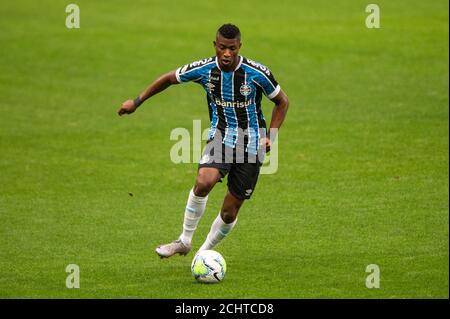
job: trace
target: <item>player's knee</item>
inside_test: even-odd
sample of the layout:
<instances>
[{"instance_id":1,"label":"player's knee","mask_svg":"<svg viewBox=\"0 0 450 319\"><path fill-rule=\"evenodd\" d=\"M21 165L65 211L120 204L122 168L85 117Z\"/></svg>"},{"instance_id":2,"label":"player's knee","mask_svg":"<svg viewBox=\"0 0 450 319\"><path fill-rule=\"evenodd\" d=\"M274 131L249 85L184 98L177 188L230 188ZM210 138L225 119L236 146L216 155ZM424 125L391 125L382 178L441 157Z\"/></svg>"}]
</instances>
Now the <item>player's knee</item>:
<instances>
[{"instance_id":1,"label":"player's knee","mask_svg":"<svg viewBox=\"0 0 450 319\"><path fill-rule=\"evenodd\" d=\"M222 220L227 224L229 224L235 221L237 215L237 211L229 210L222 210L221 215Z\"/></svg>"},{"instance_id":2,"label":"player's knee","mask_svg":"<svg viewBox=\"0 0 450 319\"><path fill-rule=\"evenodd\" d=\"M206 180L201 179L197 179L196 183L194 187L194 194L197 196L204 197L208 195L214 185L214 183Z\"/></svg>"}]
</instances>

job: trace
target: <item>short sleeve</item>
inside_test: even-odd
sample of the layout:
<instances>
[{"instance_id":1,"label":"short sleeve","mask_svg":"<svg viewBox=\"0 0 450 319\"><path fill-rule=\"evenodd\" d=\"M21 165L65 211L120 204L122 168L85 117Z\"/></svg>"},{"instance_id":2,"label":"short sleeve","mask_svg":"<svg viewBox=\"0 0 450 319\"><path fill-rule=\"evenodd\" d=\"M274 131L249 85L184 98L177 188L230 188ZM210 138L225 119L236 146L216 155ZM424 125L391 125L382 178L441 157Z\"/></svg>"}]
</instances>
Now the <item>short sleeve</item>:
<instances>
[{"instance_id":1,"label":"short sleeve","mask_svg":"<svg viewBox=\"0 0 450 319\"><path fill-rule=\"evenodd\" d=\"M253 68L256 72L256 77L255 75L254 81L262 88L265 95L270 99L274 98L279 93L281 89L274 76L269 69L269 68L261 64L248 59L247 61Z\"/></svg>"},{"instance_id":2,"label":"short sleeve","mask_svg":"<svg viewBox=\"0 0 450 319\"><path fill-rule=\"evenodd\" d=\"M270 69L266 69L266 72L264 72L255 78L258 83L262 88L265 95L270 99L274 98L279 93L281 89L280 86L275 79L273 75L269 70Z\"/></svg>"},{"instance_id":3,"label":"short sleeve","mask_svg":"<svg viewBox=\"0 0 450 319\"><path fill-rule=\"evenodd\" d=\"M208 65L215 62L213 58L208 58L206 59L198 60L180 67L176 71L176 77L178 82L181 83L200 80L205 74Z\"/></svg>"}]
</instances>

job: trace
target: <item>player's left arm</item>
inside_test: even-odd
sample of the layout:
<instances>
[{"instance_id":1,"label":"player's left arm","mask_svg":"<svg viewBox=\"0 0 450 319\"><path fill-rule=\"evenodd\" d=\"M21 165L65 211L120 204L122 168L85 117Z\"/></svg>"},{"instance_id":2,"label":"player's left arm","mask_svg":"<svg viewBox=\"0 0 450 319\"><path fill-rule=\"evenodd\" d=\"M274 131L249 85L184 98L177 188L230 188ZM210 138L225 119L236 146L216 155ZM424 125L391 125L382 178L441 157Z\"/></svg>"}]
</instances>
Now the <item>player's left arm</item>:
<instances>
[{"instance_id":1,"label":"player's left arm","mask_svg":"<svg viewBox=\"0 0 450 319\"><path fill-rule=\"evenodd\" d=\"M260 145L265 145L266 152L270 151L272 143L275 139L276 135L282 124L286 116L289 104L288 98L276 80L272 72L267 67L257 63L252 63L252 67L257 70L254 80L256 84L261 87L266 97L271 100L274 104L270 126L269 135L260 139Z\"/></svg>"},{"instance_id":2,"label":"player's left arm","mask_svg":"<svg viewBox=\"0 0 450 319\"><path fill-rule=\"evenodd\" d=\"M265 144L267 152L270 151L272 143L274 140L278 131L280 128L286 116L288 109L289 105L289 101L287 96L281 88L279 93L274 97L270 100L274 103L274 107L272 112L272 116L270 124L269 136L261 139L260 143Z\"/></svg>"}]
</instances>

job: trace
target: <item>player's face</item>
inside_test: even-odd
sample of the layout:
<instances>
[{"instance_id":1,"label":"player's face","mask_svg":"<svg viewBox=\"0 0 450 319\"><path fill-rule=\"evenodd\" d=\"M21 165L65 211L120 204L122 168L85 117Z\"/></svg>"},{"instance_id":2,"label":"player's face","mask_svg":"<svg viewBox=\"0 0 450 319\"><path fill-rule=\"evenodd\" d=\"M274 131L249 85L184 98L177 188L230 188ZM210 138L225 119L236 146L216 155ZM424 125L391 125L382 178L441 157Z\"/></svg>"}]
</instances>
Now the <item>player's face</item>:
<instances>
[{"instance_id":1,"label":"player's face","mask_svg":"<svg viewBox=\"0 0 450 319\"><path fill-rule=\"evenodd\" d=\"M213 43L216 51L216 56L217 56L220 68L227 71L232 70L237 66L239 50L241 46L240 38L230 39L225 38L219 34L217 34L216 39Z\"/></svg>"}]
</instances>

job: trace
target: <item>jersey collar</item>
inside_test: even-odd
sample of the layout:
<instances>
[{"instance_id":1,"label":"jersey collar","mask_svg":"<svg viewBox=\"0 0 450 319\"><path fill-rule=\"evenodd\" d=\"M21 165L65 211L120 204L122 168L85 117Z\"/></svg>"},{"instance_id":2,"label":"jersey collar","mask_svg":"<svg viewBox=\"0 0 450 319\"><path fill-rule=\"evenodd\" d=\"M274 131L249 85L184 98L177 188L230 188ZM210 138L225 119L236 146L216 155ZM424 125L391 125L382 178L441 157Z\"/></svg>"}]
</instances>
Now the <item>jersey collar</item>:
<instances>
[{"instance_id":1,"label":"jersey collar","mask_svg":"<svg viewBox=\"0 0 450 319\"><path fill-rule=\"evenodd\" d=\"M237 71L240 67L242 63L243 59L243 58L240 54L239 57L239 62L235 69L231 72L233 72ZM222 71L222 69L220 67L217 56L216 56L215 60L216 64L220 71Z\"/></svg>"}]
</instances>

